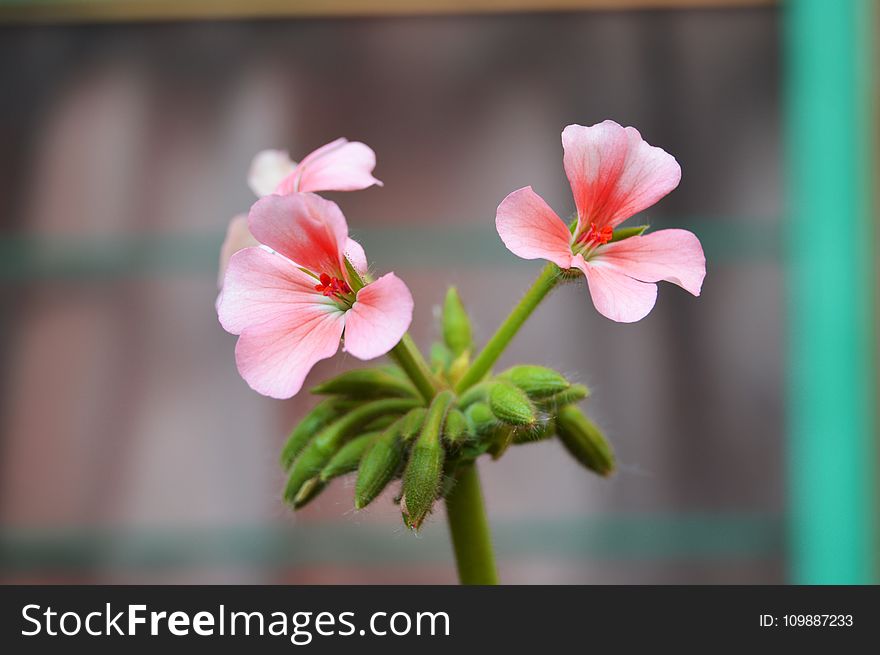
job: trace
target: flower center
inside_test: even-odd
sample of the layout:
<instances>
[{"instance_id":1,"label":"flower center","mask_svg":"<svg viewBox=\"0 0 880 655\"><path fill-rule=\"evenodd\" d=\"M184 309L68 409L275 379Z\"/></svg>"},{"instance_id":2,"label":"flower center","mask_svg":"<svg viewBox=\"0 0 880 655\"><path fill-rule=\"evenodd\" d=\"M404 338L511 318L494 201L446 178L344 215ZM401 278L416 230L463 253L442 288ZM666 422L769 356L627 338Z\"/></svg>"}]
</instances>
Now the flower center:
<instances>
[{"instance_id":1,"label":"flower center","mask_svg":"<svg viewBox=\"0 0 880 655\"><path fill-rule=\"evenodd\" d=\"M352 290L345 280L331 276L325 273L320 275L320 283L315 286L315 290L327 297L334 298L346 302L349 300L346 296L351 294Z\"/></svg>"},{"instance_id":2,"label":"flower center","mask_svg":"<svg viewBox=\"0 0 880 655\"><path fill-rule=\"evenodd\" d=\"M613 227L608 226L598 229L594 223L591 223L588 230L582 232L581 236L578 238L578 242L583 244L589 248L593 248L607 243L613 238Z\"/></svg>"}]
</instances>

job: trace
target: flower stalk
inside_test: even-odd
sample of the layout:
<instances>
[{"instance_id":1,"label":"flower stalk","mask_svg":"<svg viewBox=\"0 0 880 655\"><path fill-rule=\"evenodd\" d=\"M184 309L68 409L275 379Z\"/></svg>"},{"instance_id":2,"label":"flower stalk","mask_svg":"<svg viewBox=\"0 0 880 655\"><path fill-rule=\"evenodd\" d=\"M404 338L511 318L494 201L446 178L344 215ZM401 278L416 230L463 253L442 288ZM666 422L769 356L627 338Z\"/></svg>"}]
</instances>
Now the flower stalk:
<instances>
[{"instance_id":1,"label":"flower stalk","mask_svg":"<svg viewBox=\"0 0 880 655\"><path fill-rule=\"evenodd\" d=\"M495 585L499 583L491 540L487 516L484 505L478 471L475 463L471 463L459 468L456 477L456 483L446 498L447 519L452 540L460 583L466 585Z\"/></svg>"},{"instance_id":2,"label":"flower stalk","mask_svg":"<svg viewBox=\"0 0 880 655\"><path fill-rule=\"evenodd\" d=\"M389 356L399 365L409 378L425 401L429 403L437 392L437 387L430 369L412 339L407 332L402 338L400 342L389 352Z\"/></svg>"},{"instance_id":3,"label":"flower stalk","mask_svg":"<svg viewBox=\"0 0 880 655\"><path fill-rule=\"evenodd\" d=\"M459 395L482 380L502 354L511 341L525 322L543 300L563 277L562 271L554 264L548 263L532 285L494 334L456 385L456 391Z\"/></svg>"}]
</instances>

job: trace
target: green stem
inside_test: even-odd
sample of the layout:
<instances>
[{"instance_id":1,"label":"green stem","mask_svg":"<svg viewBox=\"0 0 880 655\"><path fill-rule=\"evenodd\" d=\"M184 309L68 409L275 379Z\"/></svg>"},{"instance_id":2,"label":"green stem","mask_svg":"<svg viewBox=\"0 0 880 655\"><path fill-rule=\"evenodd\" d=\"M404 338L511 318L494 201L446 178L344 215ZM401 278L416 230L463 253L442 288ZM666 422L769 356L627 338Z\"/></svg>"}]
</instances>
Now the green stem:
<instances>
[{"instance_id":1,"label":"green stem","mask_svg":"<svg viewBox=\"0 0 880 655\"><path fill-rule=\"evenodd\" d=\"M426 402L430 403L437 391L433 376L427 364L408 333L403 336L401 340L388 354L397 362L413 383Z\"/></svg>"},{"instance_id":2,"label":"green stem","mask_svg":"<svg viewBox=\"0 0 880 655\"><path fill-rule=\"evenodd\" d=\"M458 395L483 379L528 318L561 278L561 271L555 264L549 263L485 346L459 381L455 390Z\"/></svg>"},{"instance_id":3,"label":"green stem","mask_svg":"<svg viewBox=\"0 0 880 655\"><path fill-rule=\"evenodd\" d=\"M456 560L460 583L466 585L494 585L499 583L494 557L488 523L483 501L478 472L475 463L470 463L458 469L456 483L446 499L447 517Z\"/></svg>"}]
</instances>

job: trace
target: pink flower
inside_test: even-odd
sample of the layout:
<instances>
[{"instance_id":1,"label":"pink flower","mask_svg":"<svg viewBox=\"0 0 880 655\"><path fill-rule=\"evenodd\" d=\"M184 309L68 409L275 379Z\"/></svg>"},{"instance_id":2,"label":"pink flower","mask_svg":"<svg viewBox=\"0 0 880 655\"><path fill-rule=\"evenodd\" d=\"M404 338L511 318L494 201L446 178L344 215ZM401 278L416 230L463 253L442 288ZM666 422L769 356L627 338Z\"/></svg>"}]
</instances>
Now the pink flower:
<instances>
[{"instance_id":1,"label":"pink flower","mask_svg":"<svg viewBox=\"0 0 880 655\"><path fill-rule=\"evenodd\" d=\"M635 322L646 316L654 306L657 293L656 282L663 280L675 283L698 297L705 274L705 257L699 240L692 232L679 229L669 229L612 241L614 229L633 215L651 206L676 187L681 179L681 169L673 157L661 149L647 144L636 129L607 120L594 126L569 125L562 133L565 171L571 185L577 209L577 222L573 232L531 187L524 187L508 195L497 208L496 225L500 237L511 252L525 259L547 259L565 270L577 267L586 277L593 302L600 314L618 322Z\"/></svg>"},{"instance_id":2,"label":"pink flower","mask_svg":"<svg viewBox=\"0 0 880 655\"><path fill-rule=\"evenodd\" d=\"M373 150L361 142L350 142L343 137L319 148L308 155L298 164L292 161L286 151L276 150L263 150L254 157L248 172L248 185L256 196L262 197L274 194L286 195L291 193L329 191L350 191L364 189L374 185L382 186L382 182L371 175L377 161ZM256 245L256 241L250 233L244 216L239 215L232 219L221 247L218 280L218 286L222 288L226 267L232 254L243 248Z\"/></svg>"},{"instance_id":3,"label":"pink flower","mask_svg":"<svg viewBox=\"0 0 880 655\"><path fill-rule=\"evenodd\" d=\"M285 196L271 195L258 200L251 209L248 219L250 230L262 246L246 248L235 253L230 259L218 308L219 319L224 329L239 336L235 352L238 370L247 383L259 393L276 398L289 398L299 391L307 374L316 362L331 356L338 350L340 339L344 339L344 350L359 359L366 360L383 355L396 345L408 328L412 317L413 299L406 285L391 272L355 292L356 285L346 268L345 257L359 273L365 273L366 263L363 250L348 238L346 221L337 204L310 193L297 193Z\"/></svg>"},{"instance_id":4,"label":"pink flower","mask_svg":"<svg viewBox=\"0 0 880 655\"><path fill-rule=\"evenodd\" d=\"M282 195L303 192L336 191L351 191L364 189L374 185L382 186L382 182L371 175L377 161L373 150L361 142L350 142L344 138L340 138L317 149L308 155L298 164L291 161L287 152L275 150L262 151L254 158L249 173L248 182L252 190L260 197L274 193Z\"/></svg>"}]
</instances>

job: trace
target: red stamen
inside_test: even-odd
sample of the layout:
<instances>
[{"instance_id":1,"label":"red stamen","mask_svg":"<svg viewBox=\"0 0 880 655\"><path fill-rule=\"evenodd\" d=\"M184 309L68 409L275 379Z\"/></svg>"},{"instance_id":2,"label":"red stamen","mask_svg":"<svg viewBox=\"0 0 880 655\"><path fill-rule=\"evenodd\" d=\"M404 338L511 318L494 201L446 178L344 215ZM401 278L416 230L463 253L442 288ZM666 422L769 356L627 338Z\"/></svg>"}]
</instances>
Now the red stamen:
<instances>
[{"instance_id":1,"label":"red stamen","mask_svg":"<svg viewBox=\"0 0 880 655\"><path fill-rule=\"evenodd\" d=\"M320 275L320 284L315 285L315 290L327 297L337 296L341 296L352 292L351 288L345 280L329 276L328 274L324 273Z\"/></svg>"},{"instance_id":2,"label":"red stamen","mask_svg":"<svg viewBox=\"0 0 880 655\"><path fill-rule=\"evenodd\" d=\"M606 244L613 238L613 227L607 226L597 229L596 225L591 223L589 228L590 229L583 233L579 240L581 242L590 247L593 247Z\"/></svg>"}]
</instances>

